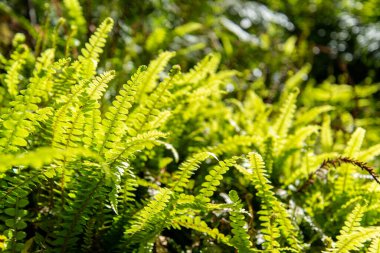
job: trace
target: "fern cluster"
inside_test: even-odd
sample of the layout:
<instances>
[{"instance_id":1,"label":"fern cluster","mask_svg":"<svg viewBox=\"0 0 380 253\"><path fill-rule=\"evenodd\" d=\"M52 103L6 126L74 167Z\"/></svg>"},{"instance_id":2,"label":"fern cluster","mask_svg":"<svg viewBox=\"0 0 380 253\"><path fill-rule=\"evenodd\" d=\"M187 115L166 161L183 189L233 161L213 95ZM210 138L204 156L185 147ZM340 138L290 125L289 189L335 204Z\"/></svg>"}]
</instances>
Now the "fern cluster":
<instances>
[{"instance_id":1,"label":"fern cluster","mask_svg":"<svg viewBox=\"0 0 380 253\"><path fill-rule=\"evenodd\" d=\"M252 88L241 89L237 95L225 88L236 81L237 71L218 70L221 55L210 53L190 70L183 73L178 65L168 66L170 60L175 57L175 52L162 52L146 66L139 67L124 84L112 84L116 74L114 70L102 71L98 64L114 22L108 17L99 26L81 50L78 57L59 59L56 47L46 48L39 54L21 41L4 64L0 90L0 248L7 252L162 252L161 247L180 252L207 249L211 252L347 252L355 250L378 252L380 231L378 171L374 166L378 165L379 144L368 147L364 146L365 129L357 126L352 133L334 130L331 123L339 114L334 113L335 107L328 105L313 107L301 101L309 94L301 89L302 75L311 69L307 66L286 82L281 96L272 103L265 102ZM78 1L63 1L68 11L68 22L82 27L84 21ZM187 242L179 239L176 233L185 233ZM341 230L330 224L340 224ZM80 39L84 32L78 30Z\"/></svg>"}]
</instances>

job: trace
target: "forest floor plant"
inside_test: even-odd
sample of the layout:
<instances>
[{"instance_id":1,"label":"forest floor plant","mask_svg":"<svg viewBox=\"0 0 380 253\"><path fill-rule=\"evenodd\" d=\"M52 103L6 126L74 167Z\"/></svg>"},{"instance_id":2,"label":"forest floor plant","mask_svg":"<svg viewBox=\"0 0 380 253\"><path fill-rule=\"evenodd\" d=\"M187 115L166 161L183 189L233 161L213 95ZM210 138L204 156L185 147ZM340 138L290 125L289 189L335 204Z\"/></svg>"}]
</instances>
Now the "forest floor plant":
<instances>
[{"instance_id":1,"label":"forest floor plant","mask_svg":"<svg viewBox=\"0 0 380 253\"><path fill-rule=\"evenodd\" d=\"M229 70L218 70L220 55L210 53L188 72L183 73L178 65L167 67L175 52L162 52L147 66L141 66L117 92L111 84L117 72L99 70L97 66L108 35L113 26L113 19L107 18L100 25L82 49L78 57L57 59L58 50L55 43L38 53L25 44L21 35L14 39L14 50L9 58L1 57L0 129L0 248L5 252L259 252L380 252L380 189L377 176L378 171L368 165L380 152L380 144L362 149L366 131L358 126L351 133L334 130L330 122L340 114L334 114L335 106L301 104L308 93L299 87L303 78L292 78L286 83L278 100L267 103L255 92L254 86L240 91L245 96L237 97L228 89L238 72ZM362 98L372 96L369 90Z\"/></svg>"}]
</instances>

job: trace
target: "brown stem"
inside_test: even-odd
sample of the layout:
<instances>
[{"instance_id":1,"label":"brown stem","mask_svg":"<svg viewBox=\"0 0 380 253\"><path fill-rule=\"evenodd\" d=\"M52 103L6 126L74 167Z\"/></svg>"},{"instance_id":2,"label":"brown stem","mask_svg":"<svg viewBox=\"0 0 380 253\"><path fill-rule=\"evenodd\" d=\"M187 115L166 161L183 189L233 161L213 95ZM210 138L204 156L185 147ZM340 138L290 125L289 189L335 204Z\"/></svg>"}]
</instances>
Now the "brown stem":
<instances>
[{"instance_id":1,"label":"brown stem","mask_svg":"<svg viewBox=\"0 0 380 253\"><path fill-rule=\"evenodd\" d=\"M360 161L354 159L349 157L348 157L341 156L333 159L327 159L323 161L319 168L315 171L311 173L310 173L308 178L304 183L304 184L300 186L297 192L302 192L310 185L314 183L314 175L318 173L320 171L324 169L328 169L332 167L334 167L334 168L338 167L342 164L351 164L360 168L363 170L367 171L378 184L380 184L380 181L378 176L374 171L374 169L367 165L367 163Z\"/></svg>"}]
</instances>

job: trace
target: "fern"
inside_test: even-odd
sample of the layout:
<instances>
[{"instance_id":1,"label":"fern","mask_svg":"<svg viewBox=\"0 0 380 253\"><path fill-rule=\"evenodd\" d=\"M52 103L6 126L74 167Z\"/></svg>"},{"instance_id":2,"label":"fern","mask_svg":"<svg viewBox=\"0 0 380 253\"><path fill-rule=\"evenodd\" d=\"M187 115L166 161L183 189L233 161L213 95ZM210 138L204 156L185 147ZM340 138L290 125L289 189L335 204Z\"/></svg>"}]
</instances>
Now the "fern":
<instances>
[{"instance_id":1,"label":"fern","mask_svg":"<svg viewBox=\"0 0 380 253\"><path fill-rule=\"evenodd\" d=\"M355 131L352 135L349 141L345 150L344 149L344 154L345 156L354 157L355 154L359 151L363 141L365 134L365 130L361 128L359 128L355 130Z\"/></svg>"},{"instance_id":2,"label":"fern","mask_svg":"<svg viewBox=\"0 0 380 253\"><path fill-rule=\"evenodd\" d=\"M125 235L126 238L133 239L133 243L139 242L140 240L147 241L152 237L156 235L159 231L156 230L160 228L160 226L153 226L158 223L162 225L165 221L166 216L165 213L165 209L171 197L172 192L168 189L162 189L155 197L155 199L153 200L139 212L134 216L130 226L126 228Z\"/></svg>"},{"instance_id":3,"label":"fern","mask_svg":"<svg viewBox=\"0 0 380 253\"><path fill-rule=\"evenodd\" d=\"M289 129L291 126L295 111L296 107L296 98L299 92L299 90L298 89L294 89L289 95L286 100L280 111L280 115L274 124L274 130L277 134L279 137L284 138L288 133Z\"/></svg>"},{"instance_id":4,"label":"fern","mask_svg":"<svg viewBox=\"0 0 380 253\"><path fill-rule=\"evenodd\" d=\"M102 95L108 82L114 77L114 72L110 71L96 77L88 83L82 82L72 87L73 94L68 96L64 95L61 98L62 104L56 112L54 116L53 122L51 127L54 133L53 140L53 146L64 148L70 146L77 146L79 141L83 138L83 135L92 136L96 136L92 132L96 127L99 131L99 125L92 123L95 127L89 129L87 124L85 127L85 116L95 116L99 113L93 111L97 109L97 101ZM95 115L88 114L91 109ZM79 110L83 107L83 111ZM83 130L87 130L84 134ZM90 120L91 125L91 117Z\"/></svg>"},{"instance_id":5,"label":"fern","mask_svg":"<svg viewBox=\"0 0 380 253\"><path fill-rule=\"evenodd\" d=\"M145 94L151 92L155 87L158 76L163 70L171 58L175 56L175 52L162 52L157 58L150 63L146 70L146 73L142 81L143 85L141 85L138 90L137 88L136 95L136 99L138 102L142 102L142 98L144 98Z\"/></svg>"},{"instance_id":6,"label":"fern","mask_svg":"<svg viewBox=\"0 0 380 253\"><path fill-rule=\"evenodd\" d=\"M251 248L252 244L248 235L246 229L244 229L245 223L244 215L241 213L242 205L236 192L237 191L230 191L229 195L232 201L235 205L232 212L230 217L232 222L231 224L232 226L232 232L234 235L231 240L231 243L237 248L239 252L252 252Z\"/></svg>"},{"instance_id":7,"label":"fern","mask_svg":"<svg viewBox=\"0 0 380 253\"><path fill-rule=\"evenodd\" d=\"M128 135L134 136L138 133L142 131L146 131L156 129L161 125L156 125L153 123L161 122L160 117L164 116L159 109L163 110L163 106L167 103L170 98L171 94L169 91L169 89L175 82L180 72L179 66L174 66L171 70L168 77L164 81L160 83L158 87L145 99L127 120L126 124L128 128Z\"/></svg>"},{"instance_id":8,"label":"fern","mask_svg":"<svg viewBox=\"0 0 380 253\"><path fill-rule=\"evenodd\" d=\"M212 73L216 69L219 64L220 58L220 56L216 54L209 54L200 61L190 72L183 76L183 78L178 83L184 85L192 82L197 83L201 80L205 78L207 74Z\"/></svg>"},{"instance_id":9,"label":"fern","mask_svg":"<svg viewBox=\"0 0 380 253\"><path fill-rule=\"evenodd\" d=\"M368 161L373 160L376 156L380 155L380 146L379 144L371 147L366 150L359 152L358 159L362 161Z\"/></svg>"},{"instance_id":10,"label":"fern","mask_svg":"<svg viewBox=\"0 0 380 253\"><path fill-rule=\"evenodd\" d=\"M29 48L25 45L20 45L12 54L10 59L7 64L8 65L5 70L6 70L6 74L4 78L4 82L7 88L9 95L14 98L18 95L19 91L19 87L20 81L21 71L26 63L27 58L29 53Z\"/></svg>"},{"instance_id":11,"label":"fern","mask_svg":"<svg viewBox=\"0 0 380 253\"><path fill-rule=\"evenodd\" d=\"M81 6L78 0L64 0L63 3L64 7L65 7L69 22L70 25L76 27L80 30L80 34L82 34L86 32L86 21L83 15L83 11Z\"/></svg>"},{"instance_id":12,"label":"fern","mask_svg":"<svg viewBox=\"0 0 380 253\"><path fill-rule=\"evenodd\" d=\"M321 143L324 150L331 150L331 149L333 145L333 141L331 127L331 121L329 116L326 116L323 121L323 122L321 130Z\"/></svg>"},{"instance_id":13,"label":"fern","mask_svg":"<svg viewBox=\"0 0 380 253\"><path fill-rule=\"evenodd\" d=\"M309 64L304 65L299 71L292 76L286 80L284 89L283 94L287 96L287 92L295 88L299 88L300 85L310 71L311 69L311 65Z\"/></svg>"},{"instance_id":14,"label":"fern","mask_svg":"<svg viewBox=\"0 0 380 253\"><path fill-rule=\"evenodd\" d=\"M78 64L80 67L80 77L87 79L92 77L95 73L96 68L99 61L99 57L103 50L102 48L105 46L107 35L111 30L114 22L111 18L106 18L101 24L90 38L88 43L85 44L85 47L80 50L82 54L78 58Z\"/></svg>"},{"instance_id":15,"label":"fern","mask_svg":"<svg viewBox=\"0 0 380 253\"><path fill-rule=\"evenodd\" d=\"M122 201L121 207L125 208L126 207L128 202L133 202L135 198L135 194L133 193L136 189L138 185L137 179L138 180L131 170L129 169L128 168L127 164L123 162L120 169L126 170L125 171L122 176L121 174L124 183L125 184L121 186L121 194L120 194Z\"/></svg>"},{"instance_id":16,"label":"fern","mask_svg":"<svg viewBox=\"0 0 380 253\"><path fill-rule=\"evenodd\" d=\"M82 252L91 252L92 243L94 238L94 226L95 220L92 218L86 223L85 234L83 241L83 242L82 249L81 247Z\"/></svg>"},{"instance_id":17,"label":"fern","mask_svg":"<svg viewBox=\"0 0 380 253\"><path fill-rule=\"evenodd\" d=\"M335 245L331 248L327 249L326 253L327 252L349 252L353 250L358 250L363 247L365 242L379 236L379 227L367 227L365 228L361 226L361 222L365 211L366 211L367 205L357 204L352 212L348 216L340 232L340 236L337 236L337 241Z\"/></svg>"},{"instance_id":18,"label":"fern","mask_svg":"<svg viewBox=\"0 0 380 253\"><path fill-rule=\"evenodd\" d=\"M66 140L55 141L55 147L59 143L65 147L65 141L67 146L74 146L85 144L85 146L94 148L98 143L99 137L104 132L100 122L101 120L98 101L102 96L108 84L114 77L114 71L109 71L97 76L88 84L81 95L78 95L78 101L74 102L75 99L71 100L73 103L68 103L62 107L62 109L56 117L57 121L61 121L60 123L56 123L57 131L55 136L59 136L65 138L66 134ZM66 112L66 117L64 117L65 109L69 108L70 104L74 106L74 111L79 111L77 107L82 108L82 111L75 115L69 111ZM67 136L68 132L73 137ZM58 117L63 116L63 119ZM69 142L73 143L70 145Z\"/></svg>"},{"instance_id":19,"label":"fern","mask_svg":"<svg viewBox=\"0 0 380 253\"><path fill-rule=\"evenodd\" d=\"M24 247L25 237L26 239L27 218L28 212L26 207L29 203L28 194L35 189L36 185L40 184L38 174L33 173L33 177L28 178L18 173L13 173L9 172L6 176L2 178L2 184L0 184L1 193L0 194L0 205L2 212L0 212L0 218L4 225L1 225L0 228L6 236L8 240L7 243L7 249L11 252L20 252Z\"/></svg>"},{"instance_id":20,"label":"fern","mask_svg":"<svg viewBox=\"0 0 380 253\"><path fill-rule=\"evenodd\" d=\"M376 84L357 85L331 84L329 80L316 86L312 78L305 88L301 85L311 66L307 64L297 73L288 76L281 86L268 70L260 77L250 71L238 72L227 68L236 63L218 53L211 53L195 64L196 59L203 51L192 51L207 41L199 34L189 36L178 30L162 29L150 36L146 45L149 53L136 54L128 49L138 48L143 35L133 27L150 32L135 22L129 28L119 17L116 33L127 39L128 54L124 55L125 47L112 38L106 55L115 54L110 60L100 57L113 24L112 18L105 19L85 45L81 41L92 28L85 23L98 18L90 17L79 0L66 0L61 3L56 1L46 10L49 16L39 30L40 35L35 43L28 36L16 35L12 43L15 49L8 57L0 55L0 195L0 250L7 252L151 252L175 251L244 252L342 252L359 251L377 252L379 248L379 218L378 137L375 125L379 122L373 113L375 103L371 97L380 87ZM164 50L149 63L146 58L162 47L177 48L177 41L199 38L201 43L173 52ZM231 38L216 30L213 48L228 47ZM26 27L10 16L17 31ZM0 4L0 12L13 13L5 4ZM166 35L154 46L155 35ZM229 56L242 54L232 49L231 43ZM178 65L168 66L171 59L182 64ZM130 80L119 84L127 76L131 76ZM147 66L136 67L146 60ZM42 6L35 5L37 13ZM186 71L191 63L195 67ZM357 101L355 107L348 102ZM266 34L262 39L265 48ZM61 16L61 9L68 24ZM85 46L78 52L79 45Z\"/></svg>"},{"instance_id":21,"label":"fern","mask_svg":"<svg viewBox=\"0 0 380 253\"><path fill-rule=\"evenodd\" d=\"M371 244L368 250L368 253L376 253L380 252L380 238L378 237L374 239Z\"/></svg>"},{"instance_id":22,"label":"fern","mask_svg":"<svg viewBox=\"0 0 380 253\"><path fill-rule=\"evenodd\" d=\"M220 161L217 166L214 167L205 178L205 182L202 184L199 195L197 195L197 199L198 199L203 202L210 202L213 195L216 190L216 188L221 182L223 178L223 174L225 174L229 169L229 167L233 166L238 158L239 157L235 157L224 161Z\"/></svg>"},{"instance_id":23,"label":"fern","mask_svg":"<svg viewBox=\"0 0 380 253\"><path fill-rule=\"evenodd\" d=\"M325 105L323 106L315 107L303 113L297 117L294 123L296 125L304 125L309 123L315 120L319 115L323 113L328 112L334 109L335 108L329 105Z\"/></svg>"},{"instance_id":24,"label":"fern","mask_svg":"<svg viewBox=\"0 0 380 253\"><path fill-rule=\"evenodd\" d=\"M261 137L259 136L244 136L236 135L227 138L217 145L208 147L204 150L213 153L216 155L221 155L227 153L232 153L236 152L239 148L240 147L249 146L261 147L263 141Z\"/></svg>"},{"instance_id":25,"label":"fern","mask_svg":"<svg viewBox=\"0 0 380 253\"><path fill-rule=\"evenodd\" d=\"M124 123L127 117L129 110L132 106L135 99L135 93L140 84L141 85L146 67L142 65L132 77L128 83L124 85L122 90L120 91L120 95L116 97L115 101L113 101L113 106L109 108L109 111L105 113L105 116L101 124L104 126L104 137L101 145L98 152L104 152L103 149L109 149L113 147L114 142L119 142L124 134L127 130L126 126Z\"/></svg>"},{"instance_id":26,"label":"fern","mask_svg":"<svg viewBox=\"0 0 380 253\"><path fill-rule=\"evenodd\" d=\"M198 216L194 217L194 218L187 216L180 216L173 219L172 222L171 226L176 229L181 229L181 227L183 227L195 230L206 234L212 238L216 239L221 242L227 245L232 245L230 241L230 237L225 235L221 233L216 229L212 229L208 226L206 222L202 221L200 217Z\"/></svg>"},{"instance_id":27,"label":"fern","mask_svg":"<svg viewBox=\"0 0 380 253\"><path fill-rule=\"evenodd\" d=\"M301 248L297 238L296 229L292 223L289 216L281 202L278 201L271 190L273 187L270 183L264 170L265 166L261 156L256 153L249 153L249 159L253 170L251 173L251 179L258 193L256 194L262 199L262 210L259 212L261 216L260 219L264 228L262 231L265 235L264 237L266 241L264 245L267 249L277 251L280 245L278 239L280 236L280 230L289 242L290 246L296 249Z\"/></svg>"},{"instance_id":28,"label":"fern","mask_svg":"<svg viewBox=\"0 0 380 253\"><path fill-rule=\"evenodd\" d=\"M94 212L96 206L104 203L103 178L98 174L102 173L97 166L88 165L84 164L78 171L78 176L72 179L66 191L70 191L69 194L70 198L66 198L62 212L62 219L60 224L55 229L53 237L52 245L60 247L60 252L71 252L76 249L78 239L77 235L83 233L86 223L86 217L90 217ZM77 191L77 189L82 189L81 191Z\"/></svg>"},{"instance_id":29,"label":"fern","mask_svg":"<svg viewBox=\"0 0 380 253\"><path fill-rule=\"evenodd\" d=\"M4 115L2 125L2 132L0 140L0 151L12 152L16 152L20 150L20 148L28 146L27 137L36 130L36 125L40 122L46 121L49 116L51 116L51 108L39 108L38 105L44 97L46 101L51 87L52 78L57 69L61 68L63 63L62 61L56 63L50 66L54 54L54 50L46 50L37 60L36 67L30 80L30 84L12 103L12 109L8 108L8 113Z\"/></svg>"},{"instance_id":30,"label":"fern","mask_svg":"<svg viewBox=\"0 0 380 253\"><path fill-rule=\"evenodd\" d=\"M333 248L325 252L332 252L347 253L353 250L358 250L363 247L365 242L373 239L374 238L378 237L378 236L380 232L380 228L376 227L366 227L368 228L363 228L349 234L340 238L336 244L337 245Z\"/></svg>"},{"instance_id":31,"label":"fern","mask_svg":"<svg viewBox=\"0 0 380 253\"><path fill-rule=\"evenodd\" d=\"M101 160L98 155L88 150L79 148L75 149L70 149L62 150L56 149L49 147L42 147L36 150L18 154L4 154L0 155L0 172L4 172L11 169L13 165L15 167L21 166L28 167L30 166L37 169L41 169L44 165L52 163L53 160L60 158L64 156L69 157L75 157L80 156L89 157L95 159Z\"/></svg>"},{"instance_id":32,"label":"fern","mask_svg":"<svg viewBox=\"0 0 380 253\"><path fill-rule=\"evenodd\" d=\"M319 128L320 127L316 126L310 125L312 126L308 126L300 128L293 134L295 135L289 136L289 137L285 146L293 148L300 148L302 147L304 143L306 138L307 138L311 135L318 132Z\"/></svg>"},{"instance_id":33,"label":"fern","mask_svg":"<svg viewBox=\"0 0 380 253\"><path fill-rule=\"evenodd\" d=\"M212 156L212 154L207 152L204 152L196 154L189 158L179 166L178 171L174 174L173 179L173 181L170 185L172 191L177 192L183 192L189 182L189 180L191 176L194 172L196 170L199 168L201 162Z\"/></svg>"},{"instance_id":34,"label":"fern","mask_svg":"<svg viewBox=\"0 0 380 253\"><path fill-rule=\"evenodd\" d=\"M347 165L351 165L355 166L364 170L379 184L380 184L380 180L378 179L378 175L374 172L373 168L369 167L366 163L347 157L337 157L339 158L331 159L333 158L324 160L318 169L314 172L310 173L308 180L299 188L299 192L303 190L314 181L313 180L314 175L323 170L329 168L329 166L336 168L342 165L342 164Z\"/></svg>"},{"instance_id":35,"label":"fern","mask_svg":"<svg viewBox=\"0 0 380 253\"><path fill-rule=\"evenodd\" d=\"M345 222L345 223L340 232L340 236L337 237L338 241L346 235L358 230L361 221L366 208L366 205L361 205L359 204L355 206L354 210L350 213Z\"/></svg>"},{"instance_id":36,"label":"fern","mask_svg":"<svg viewBox=\"0 0 380 253\"><path fill-rule=\"evenodd\" d=\"M142 150L146 148L151 148L155 145L158 145L162 143L158 139L167 136L163 133L158 131L153 130L151 131L145 132L129 139L121 146L117 145L105 154L106 159L110 161L120 160L125 160L136 152Z\"/></svg>"},{"instance_id":37,"label":"fern","mask_svg":"<svg viewBox=\"0 0 380 253\"><path fill-rule=\"evenodd\" d=\"M98 102L92 102L83 107L84 111L84 126L83 133L84 135L82 140L84 145L84 147L96 150L99 145L101 140L101 136L104 136L104 129L102 123L101 112L99 108L100 106Z\"/></svg>"},{"instance_id":38,"label":"fern","mask_svg":"<svg viewBox=\"0 0 380 253\"><path fill-rule=\"evenodd\" d=\"M359 151L363 141L365 134L365 130L361 128L359 128L355 130L355 131L352 135L345 149L343 154L348 157L356 158L357 154L358 150ZM343 172L342 173L340 180L338 180L336 184L337 190L344 192L348 186L350 181L349 175L350 167L349 165L345 165L339 170Z\"/></svg>"}]
</instances>

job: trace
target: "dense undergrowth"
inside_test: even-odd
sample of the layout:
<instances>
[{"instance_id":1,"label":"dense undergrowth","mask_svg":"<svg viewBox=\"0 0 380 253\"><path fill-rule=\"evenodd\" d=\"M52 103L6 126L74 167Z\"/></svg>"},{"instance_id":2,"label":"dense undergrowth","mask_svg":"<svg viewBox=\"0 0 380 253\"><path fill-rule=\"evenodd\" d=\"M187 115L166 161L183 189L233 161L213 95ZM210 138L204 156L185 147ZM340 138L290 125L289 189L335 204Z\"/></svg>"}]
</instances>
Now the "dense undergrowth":
<instances>
[{"instance_id":1,"label":"dense undergrowth","mask_svg":"<svg viewBox=\"0 0 380 253\"><path fill-rule=\"evenodd\" d=\"M379 90L379 84L355 86L333 84L327 81L318 86L312 84L302 85L310 68L308 64L287 79L277 97L263 99L261 95L270 92L260 80L244 85L238 79L239 71L219 69L221 55L211 52L188 71L182 71L175 61L175 51L162 51L146 66L140 66L125 83L112 83L118 75L115 71L101 69L97 66L114 22L110 17L102 22L76 57L71 57L71 33L63 46L56 28L46 35L49 39L31 49L20 34L13 39L13 50L9 58L1 56L0 120L0 248L7 252L283 252L380 252L380 191L378 175L380 144L376 122L373 94ZM354 100L357 115L353 115L352 102Z\"/></svg>"}]
</instances>

